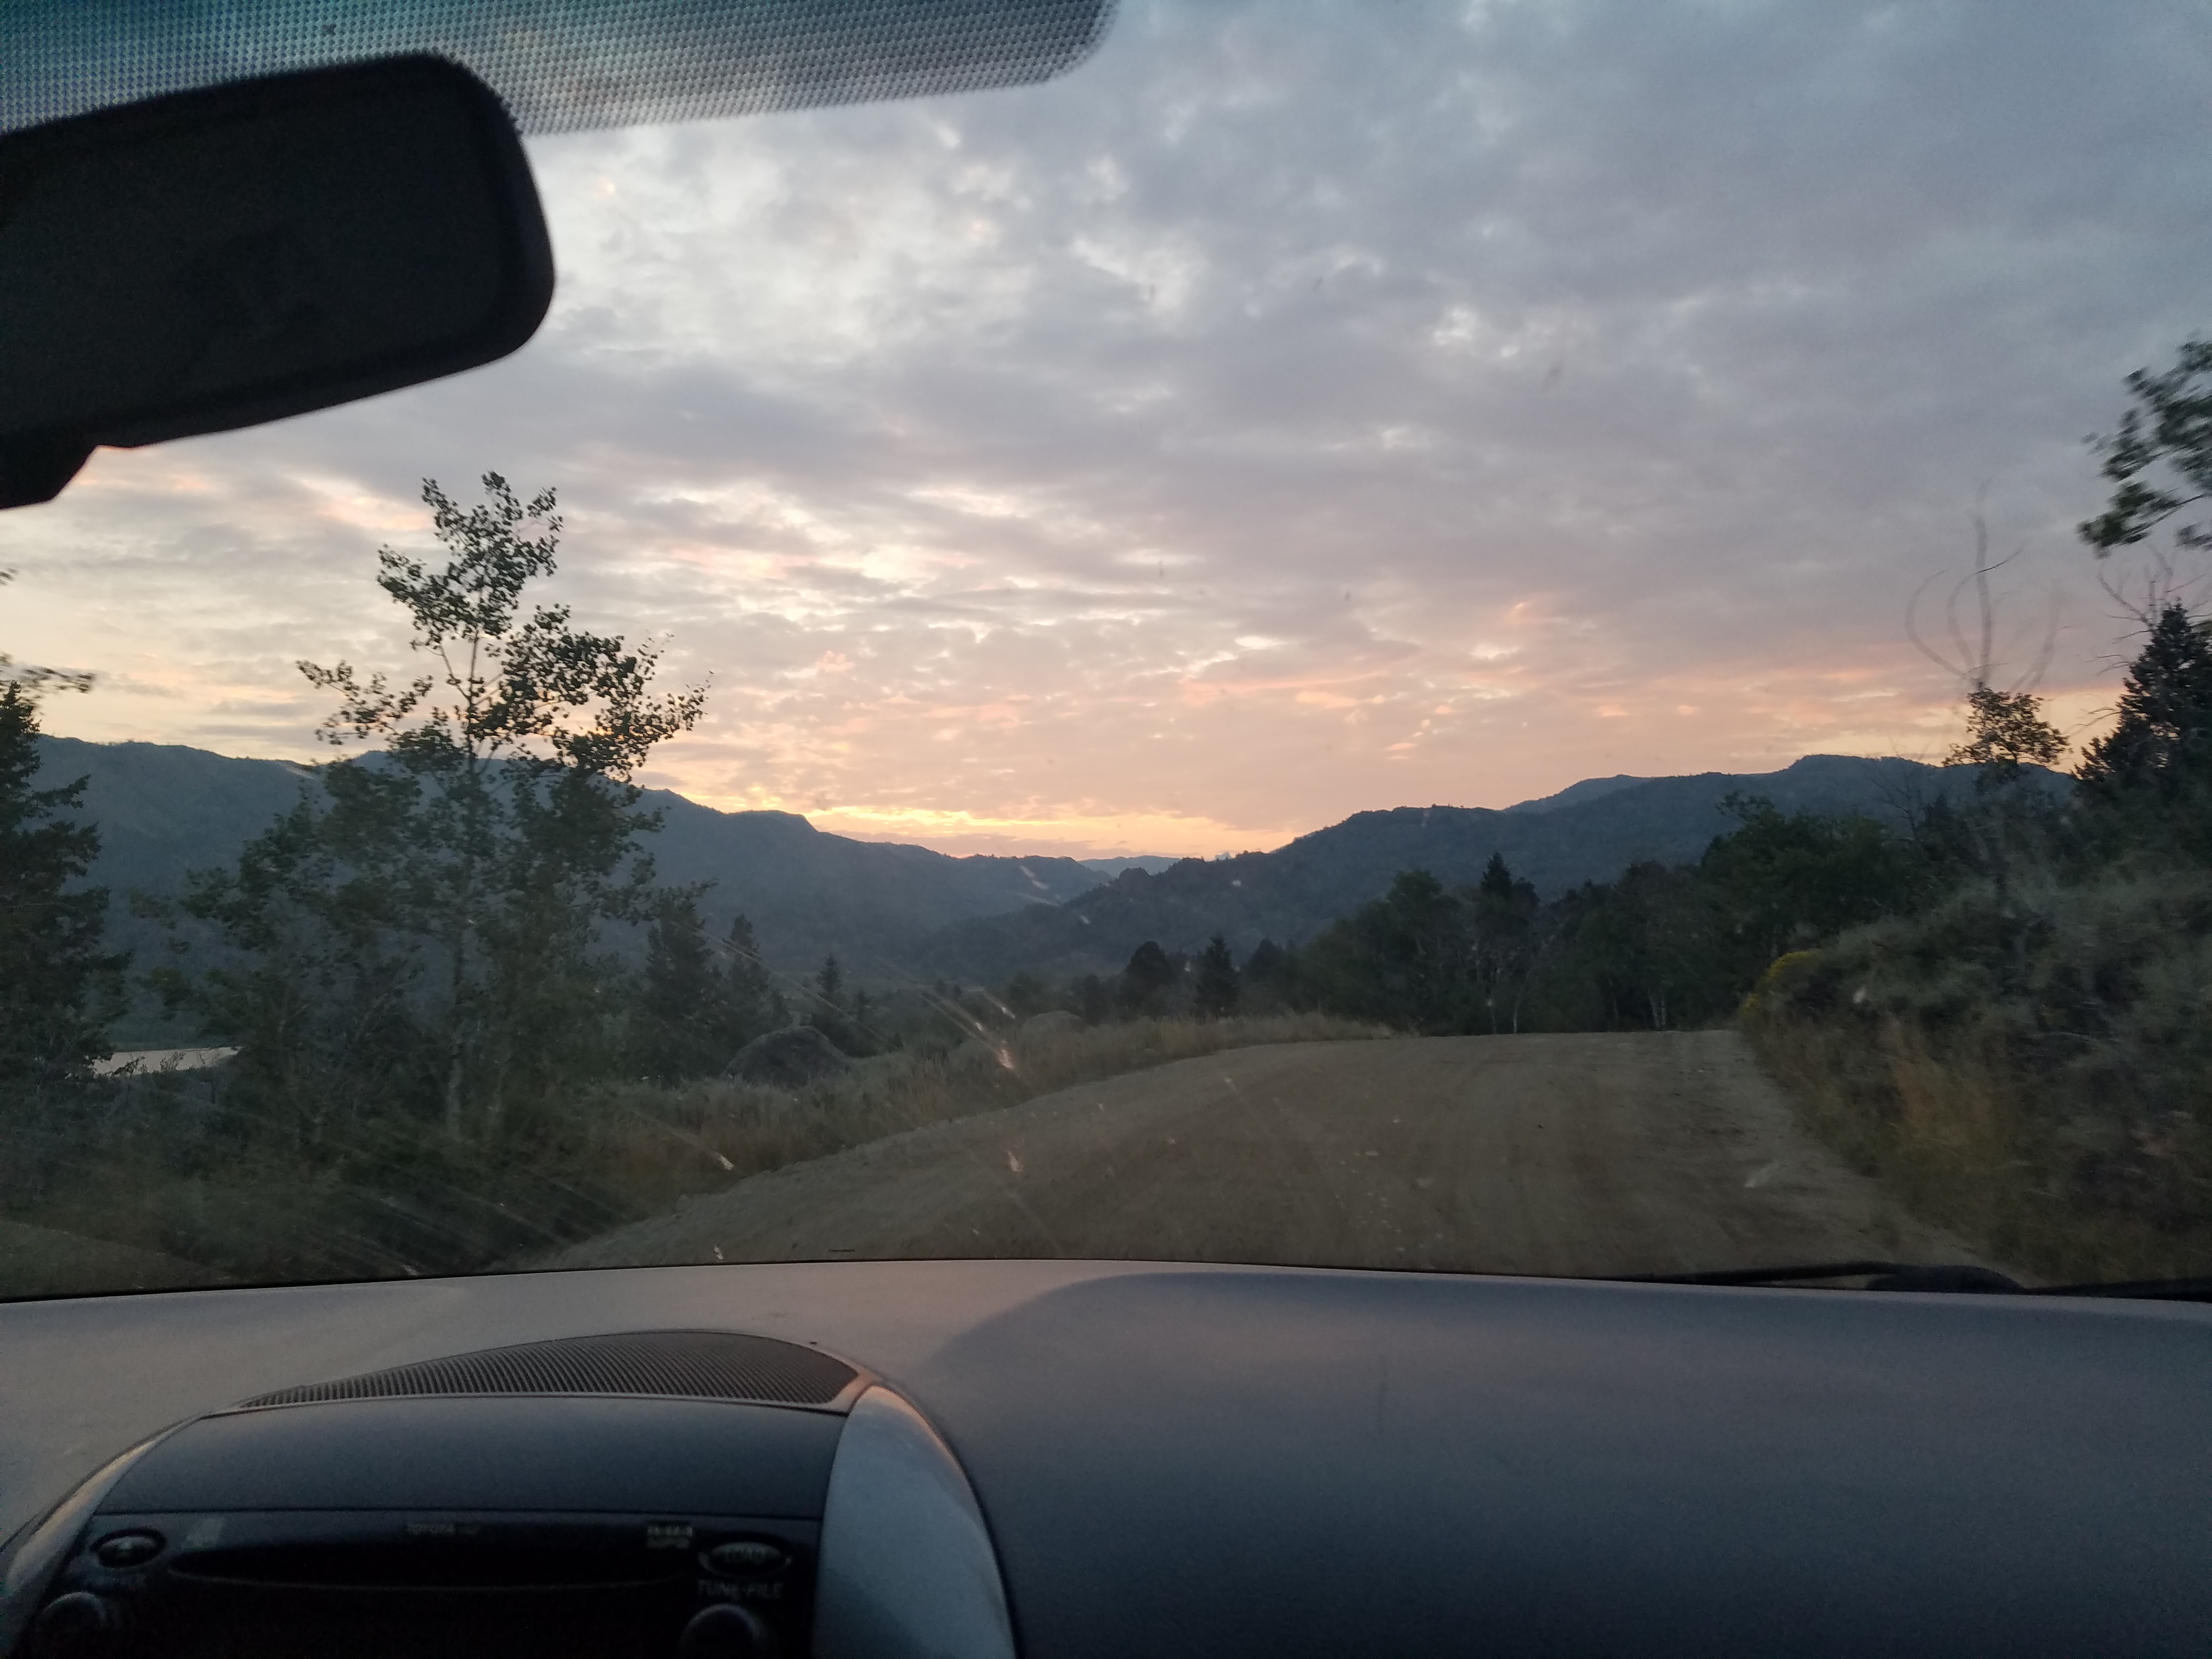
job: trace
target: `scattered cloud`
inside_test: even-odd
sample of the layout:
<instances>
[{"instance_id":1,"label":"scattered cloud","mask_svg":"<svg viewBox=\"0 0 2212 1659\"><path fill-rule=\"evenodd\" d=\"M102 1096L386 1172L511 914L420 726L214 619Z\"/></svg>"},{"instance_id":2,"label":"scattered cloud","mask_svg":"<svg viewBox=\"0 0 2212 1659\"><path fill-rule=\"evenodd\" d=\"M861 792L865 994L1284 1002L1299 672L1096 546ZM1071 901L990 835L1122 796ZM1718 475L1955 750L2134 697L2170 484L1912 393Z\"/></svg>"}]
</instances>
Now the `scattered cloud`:
<instances>
[{"instance_id":1,"label":"scattered cloud","mask_svg":"<svg viewBox=\"0 0 2212 1659\"><path fill-rule=\"evenodd\" d=\"M325 414L140 453L105 453L55 504L0 515L0 649L100 672L100 691L54 708L63 730L307 757L318 708L295 660L393 661L405 630L370 580L379 544L425 544L422 476L457 488L486 468L563 493L563 595L594 623L667 638L672 673L714 682L708 720L658 758L653 778L714 805L803 811L828 829L966 849L1203 853L1273 843L1357 810L1422 800L1503 805L1594 775L1771 767L1810 750L1935 755L1948 744L1952 686L1904 641L1906 597L1969 551L1968 513L1984 497L2017 592L2062 618L2049 684L2068 721L2109 702L2113 627L2069 528L2100 496L2081 434L2112 422L2123 375L2212 325L2203 254L2212 173L2202 132L2212 27L2194 0L1932 0L1923 4L1504 0L1475 7L1132 0L1097 58L1060 83L944 100L532 141L561 271L556 308L537 341L491 368Z\"/></svg>"}]
</instances>

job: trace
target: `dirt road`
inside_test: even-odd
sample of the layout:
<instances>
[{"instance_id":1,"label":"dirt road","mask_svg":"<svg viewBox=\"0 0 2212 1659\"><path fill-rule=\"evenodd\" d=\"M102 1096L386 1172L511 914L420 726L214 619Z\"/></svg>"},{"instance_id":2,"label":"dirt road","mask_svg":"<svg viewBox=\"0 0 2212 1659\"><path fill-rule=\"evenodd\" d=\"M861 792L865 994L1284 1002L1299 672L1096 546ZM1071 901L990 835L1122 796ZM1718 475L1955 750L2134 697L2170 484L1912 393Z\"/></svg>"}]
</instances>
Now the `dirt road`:
<instances>
[{"instance_id":1,"label":"dirt road","mask_svg":"<svg viewBox=\"0 0 2212 1659\"><path fill-rule=\"evenodd\" d=\"M931 1127L750 1179L546 1260L552 1266L886 1257L1054 1256L1316 1264L1558 1274L1673 1272L1865 1256L1978 1261L1960 1243L1913 1223L1793 1125L1789 1109L1731 1032L1415 1039L1285 1045L1234 1050L1062 1091L1007 1110Z\"/></svg>"}]
</instances>

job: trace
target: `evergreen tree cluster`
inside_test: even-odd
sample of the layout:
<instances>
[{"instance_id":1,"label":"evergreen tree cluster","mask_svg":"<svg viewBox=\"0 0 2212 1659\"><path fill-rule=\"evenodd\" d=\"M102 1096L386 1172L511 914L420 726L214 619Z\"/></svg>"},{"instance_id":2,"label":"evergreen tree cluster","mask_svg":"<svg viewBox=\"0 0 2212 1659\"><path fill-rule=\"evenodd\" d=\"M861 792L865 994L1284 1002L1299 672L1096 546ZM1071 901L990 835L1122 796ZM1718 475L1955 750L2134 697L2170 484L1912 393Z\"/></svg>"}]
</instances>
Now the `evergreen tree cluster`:
<instances>
[{"instance_id":1,"label":"evergreen tree cluster","mask_svg":"<svg viewBox=\"0 0 2212 1659\"><path fill-rule=\"evenodd\" d=\"M1143 1018L1176 1018L1209 1020L1231 1017L1243 1006L1244 976L1225 938L1216 933L1197 954L1167 951L1155 940L1140 943L1120 973L1109 977L1084 975L1056 993L1033 975L1021 975L1010 982L1005 1000L1011 1010L1023 1015L1062 1007L1092 1024Z\"/></svg>"},{"instance_id":2,"label":"evergreen tree cluster","mask_svg":"<svg viewBox=\"0 0 2212 1659\"><path fill-rule=\"evenodd\" d=\"M94 1064L111 1053L104 1029L118 1006L125 957L101 948L107 895L104 889L78 886L99 852L99 832L65 816L79 805L87 781L42 791L31 787L39 765L36 683L0 678L0 1107L23 1109L83 1086Z\"/></svg>"},{"instance_id":3,"label":"evergreen tree cluster","mask_svg":"<svg viewBox=\"0 0 2212 1659\"><path fill-rule=\"evenodd\" d=\"M1426 1034L1669 1028L1724 1019L1773 957L1916 902L1929 883L1924 854L1874 820L1856 814L1784 813L1760 798L1731 798L1739 827L1717 839L1697 866L1634 865L1613 882L1587 884L1547 904L1495 854L1478 882L1454 890L1422 869L1401 872L1388 892L1297 947L1263 940L1243 965L1244 979L1279 1006L1316 1009Z\"/></svg>"},{"instance_id":4,"label":"evergreen tree cluster","mask_svg":"<svg viewBox=\"0 0 2212 1659\"><path fill-rule=\"evenodd\" d=\"M692 895L680 892L663 899L649 930L642 975L626 1033L629 1070L662 1083L718 1074L749 1042L788 1022L788 1003L762 961L750 921L739 914L720 942L710 939Z\"/></svg>"}]
</instances>

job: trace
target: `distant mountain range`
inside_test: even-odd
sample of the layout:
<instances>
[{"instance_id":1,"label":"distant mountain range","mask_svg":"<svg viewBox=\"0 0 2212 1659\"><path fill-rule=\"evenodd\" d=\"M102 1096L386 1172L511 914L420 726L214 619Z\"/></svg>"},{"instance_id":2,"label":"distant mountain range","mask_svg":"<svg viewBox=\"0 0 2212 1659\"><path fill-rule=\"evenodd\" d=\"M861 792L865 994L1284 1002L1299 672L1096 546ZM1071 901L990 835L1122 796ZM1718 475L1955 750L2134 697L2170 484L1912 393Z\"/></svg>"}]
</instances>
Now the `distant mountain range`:
<instances>
[{"instance_id":1,"label":"distant mountain range","mask_svg":"<svg viewBox=\"0 0 2212 1659\"><path fill-rule=\"evenodd\" d=\"M912 962L922 939L956 921L1067 900L1129 867L1167 867L1171 859L1079 861L1059 857L950 856L918 847L860 841L817 831L803 817L775 811L720 812L665 790L647 791L644 804L663 812L664 830L644 841L663 882L712 881L701 908L717 932L739 910L750 916L771 965L809 969L834 950L855 967ZM120 902L125 891L175 892L185 870L229 864L246 842L295 803L312 773L291 763L230 758L189 747L43 738L40 787L89 777L82 816L100 824L104 851L90 878L116 893L111 926L119 942L143 949L153 939Z\"/></svg>"},{"instance_id":2,"label":"distant mountain range","mask_svg":"<svg viewBox=\"0 0 2212 1659\"><path fill-rule=\"evenodd\" d=\"M1894 822L1933 799L1972 787L1971 775L1902 759L1810 756L1774 773L1588 780L1548 797L1498 810L1437 805L1363 812L1270 852L1179 863L1163 873L1130 872L1057 906L957 923L923 944L916 964L927 973L993 982L1025 968L1052 977L1118 969L1147 939L1171 950L1194 950L1218 932L1242 954L1265 937L1295 943L1385 890L1399 871L1423 867L1450 884L1475 881L1494 853L1547 897L1586 881L1612 878L1636 860L1691 861L1734 823L1719 805L1731 792L1765 797L1784 810L1859 811ZM2045 775L2053 789L2069 787L2056 775Z\"/></svg>"},{"instance_id":3,"label":"distant mountain range","mask_svg":"<svg viewBox=\"0 0 2212 1659\"><path fill-rule=\"evenodd\" d=\"M1586 780L1552 796L1500 810L1440 806L1364 812L1271 852L1211 860L945 855L921 847L860 841L817 831L801 816L771 811L720 812L665 790L647 792L665 827L647 842L664 882L712 882L701 908L717 931L738 910L751 917L769 962L787 969L809 969L834 950L863 978L912 973L994 983L1024 968L1055 974L1116 970L1146 939L1175 950L1193 950L1218 931L1243 951L1266 936L1296 941L1385 890L1399 870L1419 866L1451 883L1474 881L1494 851L1548 895L1586 880L1609 878L1636 860L1692 860L1730 823L1717 805L1731 790L1763 795L1785 809L1861 810L1891 817L1964 783L1960 775L1905 760L1811 756L1778 773ZM182 746L45 738L40 787L89 777L84 814L102 828L103 854L91 878L117 891L112 925L119 943L145 948L153 938L119 901L128 890L174 892L185 870L222 865L295 800L312 774L293 763L236 759Z\"/></svg>"}]
</instances>

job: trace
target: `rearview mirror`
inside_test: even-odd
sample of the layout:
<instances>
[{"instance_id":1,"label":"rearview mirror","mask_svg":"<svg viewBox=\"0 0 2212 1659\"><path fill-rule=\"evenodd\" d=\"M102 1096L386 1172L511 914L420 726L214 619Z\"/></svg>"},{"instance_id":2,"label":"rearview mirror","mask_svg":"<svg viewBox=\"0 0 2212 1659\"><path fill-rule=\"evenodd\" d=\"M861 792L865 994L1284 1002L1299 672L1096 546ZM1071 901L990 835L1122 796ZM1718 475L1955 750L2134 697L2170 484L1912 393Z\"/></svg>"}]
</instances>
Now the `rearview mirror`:
<instances>
[{"instance_id":1,"label":"rearview mirror","mask_svg":"<svg viewBox=\"0 0 2212 1659\"><path fill-rule=\"evenodd\" d=\"M97 445L136 446L276 420L421 382L497 360L530 338L550 303L554 272L543 216L518 137L498 98L470 72L437 57L413 56L274 76L113 107L0 137L0 507L43 501L57 495Z\"/></svg>"}]
</instances>

